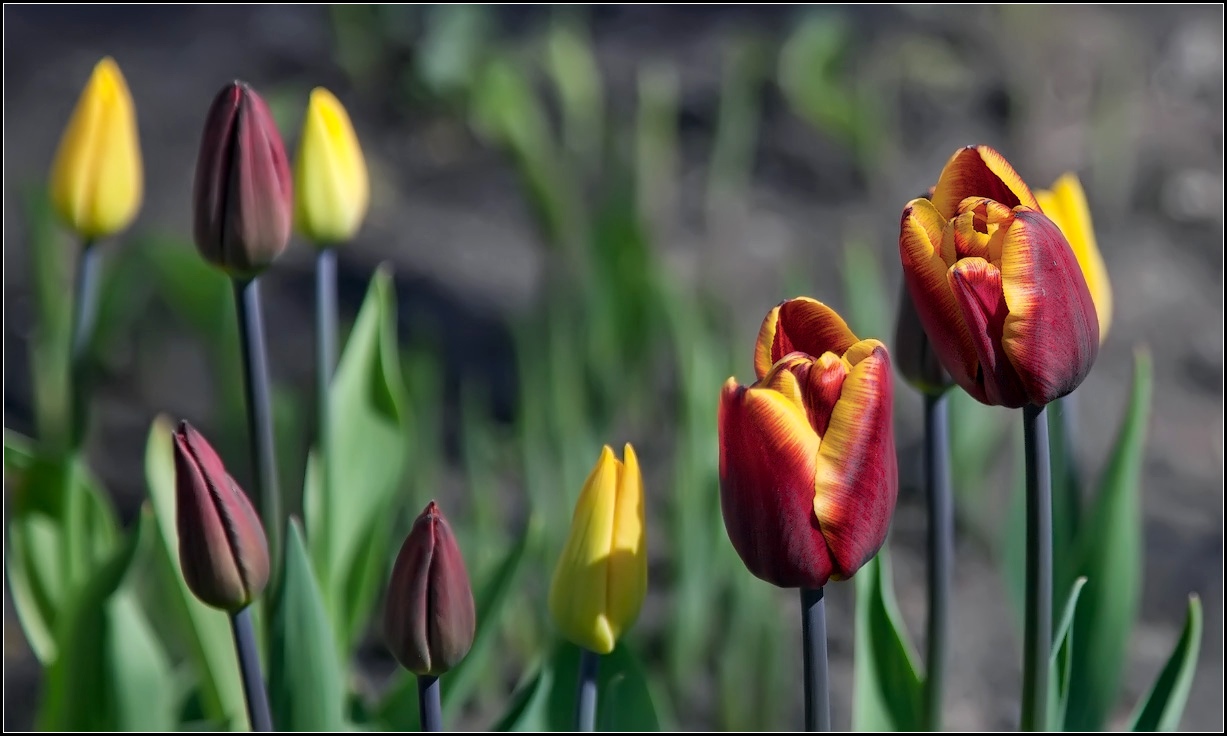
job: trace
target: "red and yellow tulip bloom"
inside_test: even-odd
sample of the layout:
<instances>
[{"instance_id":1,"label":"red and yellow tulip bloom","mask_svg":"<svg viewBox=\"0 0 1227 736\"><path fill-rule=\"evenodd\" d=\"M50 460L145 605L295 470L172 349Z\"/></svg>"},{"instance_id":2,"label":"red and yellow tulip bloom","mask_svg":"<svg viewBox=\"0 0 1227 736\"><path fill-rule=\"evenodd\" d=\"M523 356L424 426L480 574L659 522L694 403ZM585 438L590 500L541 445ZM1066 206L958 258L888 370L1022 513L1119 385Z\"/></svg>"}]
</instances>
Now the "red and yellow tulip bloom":
<instances>
[{"instance_id":1,"label":"red and yellow tulip bloom","mask_svg":"<svg viewBox=\"0 0 1227 736\"><path fill-rule=\"evenodd\" d=\"M746 387L729 378L723 389L719 411L721 508L730 540L748 569L759 578L781 587L819 588L829 581L849 578L878 551L884 541L895 506L898 484L892 422L892 378L887 348L877 340L859 340L832 309L812 299L800 298L784 302L769 313L761 328L755 354L756 384Z\"/></svg>"},{"instance_id":2,"label":"red and yellow tulip bloom","mask_svg":"<svg viewBox=\"0 0 1227 736\"><path fill-rule=\"evenodd\" d=\"M1042 406L1073 391L1090 371L1099 349L1099 322L1094 303L1076 256L1058 226L1041 212L1036 198L1008 162L993 149L983 146L960 149L945 165L931 199L916 199L907 204L901 220L900 250L905 278L919 317L940 360L955 382L981 403L1017 408L1028 404Z\"/></svg>"}]
</instances>

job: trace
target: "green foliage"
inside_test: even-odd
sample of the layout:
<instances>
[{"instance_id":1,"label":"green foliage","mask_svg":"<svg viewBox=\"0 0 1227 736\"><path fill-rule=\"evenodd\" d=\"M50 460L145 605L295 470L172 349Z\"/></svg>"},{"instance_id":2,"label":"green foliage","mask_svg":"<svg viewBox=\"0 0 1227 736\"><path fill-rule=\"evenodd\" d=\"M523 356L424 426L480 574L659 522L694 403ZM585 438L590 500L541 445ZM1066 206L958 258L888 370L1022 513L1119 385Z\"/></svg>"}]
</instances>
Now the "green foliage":
<instances>
[{"instance_id":1,"label":"green foliage","mask_svg":"<svg viewBox=\"0 0 1227 736\"><path fill-rule=\"evenodd\" d=\"M859 731L913 731L924 729L923 679L894 595L887 551L885 546L872 561L863 566L853 579L857 597L854 674L853 729Z\"/></svg>"},{"instance_id":2,"label":"green foliage","mask_svg":"<svg viewBox=\"0 0 1227 736\"><path fill-rule=\"evenodd\" d=\"M1069 593L1063 612L1054 631L1052 651L1049 664L1050 670L1049 708L1047 730L1060 730L1064 723L1068 704L1074 644L1073 639L1073 624L1079 598L1086 581L1085 577L1080 577L1075 582Z\"/></svg>"},{"instance_id":3,"label":"green foliage","mask_svg":"<svg viewBox=\"0 0 1227 736\"><path fill-rule=\"evenodd\" d=\"M1199 654L1202 634L1202 610L1199 596L1190 595L1185 624L1174 649L1158 678L1140 702L1131 722L1129 730L1134 732L1175 731L1179 729L1180 722L1195 672Z\"/></svg>"}]
</instances>

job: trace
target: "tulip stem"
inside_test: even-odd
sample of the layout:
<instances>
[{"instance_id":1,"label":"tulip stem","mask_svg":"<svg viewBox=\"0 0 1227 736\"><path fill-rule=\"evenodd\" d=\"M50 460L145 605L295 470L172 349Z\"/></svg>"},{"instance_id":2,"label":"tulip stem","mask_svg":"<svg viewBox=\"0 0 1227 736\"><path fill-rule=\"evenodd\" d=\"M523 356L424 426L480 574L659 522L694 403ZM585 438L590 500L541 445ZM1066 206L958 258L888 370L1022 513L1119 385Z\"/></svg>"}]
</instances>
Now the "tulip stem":
<instances>
[{"instance_id":1,"label":"tulip stem","mask_svg":"<svg viewBox=\"0 0 1227 736\"><path fill-rule=\"evenodd\" d=\"M331 412L329 393L337 359L337 309L336 250L326 246L318 252L316 264L316 275L317 419L317 442L320 485L323 497L328 499L330 492L332 447ZM326 547L329 540L321 540Z\"/></svg>"},{"instance_id":2,"label":"tulip stem","mask_svg":"<svg viewBox=\"0 0 1227 736\"><path fill-rule=\"evenodd\" d=\"M581 648L578 681L578 691L576 715L577 730L583 732L595 732L597 697L598 690L597 683L599 663L599 655L585 648Z\"/></svg>"},{"instance_id":3,"label":"tulip stem","mask_svg":"<svg viewBox=\"0 0 1227 736\"><path fill-rule=\"evenodd\" d=\"M442 732L441 698L440 694L439 677L430 675L417 675L421 730L425 732Z\"/></svg>"},{"instance_id":4,"label":"tulip stem","mask_svg":"<svg viewBox=\"0 0 1227 736\"><path fill-rule=\"evenodd\" d=\"M1030 405L1024 407L1024 425L1026 480L1026 598L1021 726L1024 731L1046 730L1047 720L1052 613L1052 496L1048 428L1043 408Z\"/></svg>"},{"instance_id":5,"label":"tulip stem","mask_svg":"<svg viewBox=\"0 0 1227 736\"><path fill-rule=\"evenodd\" d=\"M88 369L89 348L94 334L98 311L101 264L101 252L91 239L83 239L75 276L73 316L71 327L70 360L71 404L70 447L74 450L80 447L85 435L89 408Z\"/></svg>"},{"instance_id":6,"label":"tulip stem","mask_svg":"<svg viewBox=\"0 0 1227 736\"><path fill-rule=\"evenodd\" d=\"M805 731L831 731L829 700L829 681L825 611L823 589L800 588L802 618L803 660L805 696Z\"/></svg>"},{"instance_id":7,"label":"tulip stem","mask_svg":"<svg viewBox=\"0 0 1227 736\"><path fill-rule=\"evenodd\" d=\"M948 402L946 394L925 396L925 478L928 501L928 581L929 595L926 645L927 649L925 692L927 731L942 730L942 710L953 558L953 510L949 453Z\"/></svg>"},{"instance_id":8,"label":"tulip stem","mask_svg":"<svg viewBox=\"0 0 1227 736\"><path fill-rule=\"evenodd\" d=\"M247 280L235 279L234 284L243 364L249 437L252 456L253 476L264 528L268 539L271 571L279 570L281 530L280 498L271 407L271 392L258 278Z\"/></svg>"},{"instance_id":9,"label":"tulip stem","mask_svg":"<svg viewBox=\"0 0 1227 736\"><path fill-rule=\"evenodd\" d=\"M256 639L249 606L232 615L231 621L249 719L252 730L259 732L272 732L273 728L267 694L263 681Z\"/></svg>"}]
</instances>

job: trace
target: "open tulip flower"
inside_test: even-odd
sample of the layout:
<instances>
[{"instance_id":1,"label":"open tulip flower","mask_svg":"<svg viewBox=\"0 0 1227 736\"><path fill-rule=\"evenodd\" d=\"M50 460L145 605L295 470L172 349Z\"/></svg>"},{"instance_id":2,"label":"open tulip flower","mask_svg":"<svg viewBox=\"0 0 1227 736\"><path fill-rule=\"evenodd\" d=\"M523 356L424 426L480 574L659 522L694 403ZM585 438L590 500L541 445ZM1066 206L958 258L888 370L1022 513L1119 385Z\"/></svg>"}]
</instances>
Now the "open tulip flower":
<instances>
[{"instance_id":1,"label":"open tulip flower","mask_svg":"<svg viewBox=\"0 0 1227 736\"><path fill-rule=\"evenodd\" d=\"M921 321L942 364L957 384L982 403L1017 408L1030 404L1040 407L1073 391L1088 374L1098 353L1100 328L1096 308L1077 258L1059 227L1041 212L1039 202L1008 162L992 148L983 146L960 149L945 165L931 199L914 199L905 207L901 222L900 247L904 276Z\"/></svg>"},{"instance_id":2,"label":"open tulip flower","mask_svg":"<svg viewBox=\"0 0 1227 736\"><path fill-rule=\"evenodd\" d=\"M884 542L896 502L898 482L892 423L892 378L888 351L878 339L859 340L832 309L812 299L800 298L784 302L769 313L761 328L755 354L756 384L746 387L729 378L722 391L719 413L721 508L730 540L748 569L759 578L781 587L821 588L828 580L847 579L875 555Z\"/></svg>"}]
</instances>

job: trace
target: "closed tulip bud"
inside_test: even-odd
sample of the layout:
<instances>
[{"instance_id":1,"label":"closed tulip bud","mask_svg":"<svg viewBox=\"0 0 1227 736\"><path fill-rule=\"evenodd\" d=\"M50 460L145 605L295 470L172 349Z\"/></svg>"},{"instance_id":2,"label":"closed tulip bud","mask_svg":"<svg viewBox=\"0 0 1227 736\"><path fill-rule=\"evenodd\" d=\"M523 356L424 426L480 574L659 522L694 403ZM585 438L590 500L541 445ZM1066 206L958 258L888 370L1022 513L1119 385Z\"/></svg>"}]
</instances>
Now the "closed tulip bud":
<instances>
[{"instance_id":1,"label":"closed tulip bud","mask_svg":"<svg viewBox=\"0 0 1227 736\"><path fill-rule=\"evenodd\" d=\"M198 250L207 261L236 276L252 276L267 266L286 248L291 231L292 197L291 176L282 140L267 106L261 97L245 83L236 81L223 88L214 99L205 123L196 169L194 191L194 236Z\"/></svg>"},{"instance_id":2,"label":"closed tulip bud","mask_svg":"<svg viewBox=\"0 0 1227 736\"><path fill-rule=\"evenodd\" d=\"M111 235L129 226L139 210L143 194L143 170L135 108L123 75L113 59L106 57L96 65L64 131L53 163L50 180L51 201L58 215L82 237L91 240Z\"/></svg>"},{"instance_id":3,"label":"closed tulip bud","mask_svg":"<svg viewBox=\"0 0 1227 736\"><path fill-rule=\"evenodd\" d=\"M414 674L438 676L455 667L467 654L474 640L476 621L475 607L467 570L452 531L433 500L416 520L395 561L387 593L384 621L385 636L389 649L402 666Z\"/></svg>"},{"instance_id":4,"label":"closed tulip bud","mask_svg":"<svg viewBox=\"0 0 1227 736\"><path fill-rule=\"evenodd\" d=\"M554 573L549 593L549 608L556 624L567 639L597 654L612 653L620 636L633 624L639 612L647 590L647 564L644 499L641 474L633 447L625 444L624 461L619 461L608 446L604 447L580 494L574 513L569 536Z\"/></svg>"},{"instance_id":5,"label":"closed tulip bud","mask_svg":"<svg viewBox=\"0 0 1227 736\"><path fill-rule=\"evenodd\" d=\"M176 515L181 569L188 587L196 597L209 606L233 612L243 609L261 594L268 581L270 564L265 532L249 500L226 470L220 458L199 432L182 421L174 434L174 452L176 476Z\"/></svg>"},{"instance_id":6,"label":"closed tulip bud","mask_svg":"<svg viewBox=\"0 0 1227 736\"><path fill-rule=\"evenodd\" d=\"M295 225L306 238L318 244L328 244L346 241L352 238L360 227L368 207L369 181L362 150L345 109L333 94L323 88L317 88L312 91L304 123L295 166Z\"/></svg>"},{"instance_id":7,"label":"closed tulip bud","mask_svg":"<svg viewBox=\"0 0 1227 736\"><path fill-rule=\"evenodd\" d=\"M934 351L921 323L905 283L901 285L896 325L894 348L894 357L899 373L918 391L931 395L939 395L945 392L953 383Z\"/></svg>"},{"instance_id":8,"label":"closed tulip bud","mask_svg":"<svg viewBox=\"0 0 1227 736\"><path fill-rule=\"evenodd\" d=\"M788 300L771 311L761 327L755 354L756 384L742 387L731 377L723 387L718 416L721 509L729 538L745 565L757 577L780 587L820 588L830 580L848 579L877 553L885 539L897 500L898 481L892 422L892 377L887 349L874 339L859 340L832 309L810 298Z\"/></svg>"},{"instance_id":9,"label":"closed tulip bud","mask_svg":"<svg viewBox=\"0 0 1227 736\"><path fill-rule=\"evenodd\" d=\"M1050 190L1035 191L1035 196L1043 211L1061 230L1073 251L1084 276L1098 315L1100 339L1101 344L1106 338L1111 323L1112 295L1110 282L1105 264L1097 246L1087 199L1077 176L1068 172L1056 180Z\"/></svg>"},{"instance_id":10,"label":"closed tulip bud","mask_svg":"<svg viewBox=\"0 0 1227 736\"><path fill-rule=\"evenodd\" d=\"M901 222L900 249L905 280L920 319L938 357L955 382L981 403L1016 408L1029 404L1040 407L1073 391L1089 373L1099 349L1099 319L1088 286L1074 253L1058 226L1041 212L1036 198L1007 161L990 147L964 147L950 159L939 178L932 199L915 199L906 206Z\"/></svg>"}]
</instances>

